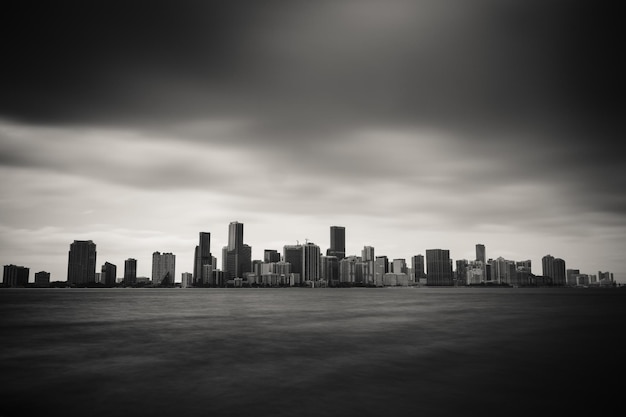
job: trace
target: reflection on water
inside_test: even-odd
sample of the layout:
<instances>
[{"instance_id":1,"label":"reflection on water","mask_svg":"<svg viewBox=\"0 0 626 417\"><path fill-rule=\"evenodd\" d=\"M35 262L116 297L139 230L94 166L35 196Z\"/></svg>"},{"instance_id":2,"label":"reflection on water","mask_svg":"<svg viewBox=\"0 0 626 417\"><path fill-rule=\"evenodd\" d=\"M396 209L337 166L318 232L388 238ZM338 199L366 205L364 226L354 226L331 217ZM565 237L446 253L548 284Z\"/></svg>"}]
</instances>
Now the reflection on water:
<instances>
[{"instance_id":1,"label":"reflection on water","mask_svg":"<svg viewBox=\"0 0 626 417\"><path fill-rule=\"evenodd\" d=\"M560 413L588 402L598 411L615 403L612 378L623 375L620 366L626 344L620 340L626 306L626 291L614 290L538 289L352 289L33 289L0 291L0 383L3 390L0 416L45 415L56 412L69 416L206 416L427 415L493 414L520 415L549 411Z\"/></svg>"}]
</instances>

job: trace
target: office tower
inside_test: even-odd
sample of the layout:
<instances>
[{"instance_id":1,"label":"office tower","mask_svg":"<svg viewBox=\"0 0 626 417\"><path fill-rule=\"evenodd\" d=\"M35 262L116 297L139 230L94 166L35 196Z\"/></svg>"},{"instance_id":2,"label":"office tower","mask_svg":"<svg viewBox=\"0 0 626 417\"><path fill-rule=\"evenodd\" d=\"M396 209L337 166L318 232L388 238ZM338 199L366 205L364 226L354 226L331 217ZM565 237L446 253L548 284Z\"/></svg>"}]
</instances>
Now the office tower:
<instances>
[{"instance_id":1,"label":"office tower","mask_svg":"<svg viewBox=\"0 0 626 417\"><path fill-rule=\"evenodd\" d=\"M468 259L456 260L456 265L455 282L457 286L462 286L466 285L467 281L467 276L469 264Z\"/></svg>"},{"instance_id":2,"label":"office tower","mask_svg":"<svg viewBox=\"0 0 626 417\"><path fill-rule=\"evenodd\" d=\"M370 246L364 246L364 248L362 251L362 261L366 262L369 261L373 261L375 260L375 256L374 251L375 253L374 247Z\"/></svg>"},{"instance_id":3,"label":"office tower","mask_svg":"<svg viewBox=\"0 0 626 417\"><path fill-rule=\"evenodd\" d=\"M330 226L330 247L327 251L327 256L336 256L340 260L345 257L345 227L339 226Z\"/></svg>"},{"instance_id":4,"label":"office tower","mask_svg":"<svg viewBox=\"0 0 626 417\"><path fill-rule=\"evenodd\" d=\"M133 258L129 258L125 260L124 267L124 277L123 281L124 285L135 285L137 276L137 260Z\"/></svg>"},{"instance_id":5,"label":"office tower","mask_svg":"<svg viewBox=\"0 0 626 417\"><path fill-rule=\"evenodd\" d=\"M320 278L320 257L321 255L319 246L318 246L311 242L307 242L306 244L302 246L302 272L301 276L304 281L318 281Z\"/></svg>"},{"instance_id":6,"label":"office tower","mask_svg":"<svg viewBox=\"0 0 626 417\"><path fill-rule=\"evenodd\" d=\"M115 286L116 282L116 273L117 269L115 265L106 261L102 266L101 271L104 282L105 285L111 287Z\"/></svg>"},{"instance_id":7,"label":"office tower","mask_svg":"<svg viewBox=\"0 0 626 417\"><path fill-rule=\"evenodd\" d=\"M505 284L514 286L518 286L517 277L517 272L516 263L513 261L504 259L503 257L499 257L494 261L492 263L492 279L494 283L499 284Z\"/></svg>"},{"instance_id":8,"label":"office tower","mask_svg":"<svg viewBox=\"0 0 626 417\"><path fill-rule=\"evenodd\" d=\"M449 286L453 285L451 260L449 256L449 250L437 249L430 249L426 251L427 279L427 286Z\"/></svg>"},{"instance_id":9,"label":"office tower","mask_svg":"<svg viewBox=\"0 0 626 417\"><path fill-rule=\"evenodd\" d=\"M354 256L350 256L339 260L339 282L347 284L354 284L356 281L356 265L359 260Z\"/></svg>"},{"instance_id":10,"label":"office tower","mask_svg":"<svg viewBox=\"0 0 626 417\"><path fill-rule=\"evenodd\" d=\"M302 266L302 252L303 254L302 245L285 245L283 249L283 257L284 261L291 264L291 273L295 273L301 276L303 271Z\"/></svg>"},{"instance_id":11,"label":"office tower","mask_svg":"<svg viewBox=\"0 0 626 417\"><path fill-rule=\"evenodd\" d=\"M22 287L27 286L29 278L29 268L23 266L19 266L11 264L4 266L3 275L3 282L4 286L9 287Z\"/></svg>"},{"instance_id":12,"label":"office tower","mask_svg":"<svg viewBox=\"0 0 626 417\"><path fill-rule=\"evenodd\" d=\"M181 274L181 287L184 288L188 288L193 286L193 274L188 272L185 272Z\"/></svg>"},{"instance_id":13,"label":"office tower","mask_svg":"<svg viewBox=\"0 0 626 417\"><path fill-rule=\"evenodd\" d=\"M252 268L251 247L243 243L244 224L236 221L229 224L229 233L228 244L223 250L223 254L224 258L223 263L224 272L227 280L237 278L243 278L245 273L251 272Z\"/></svg>"},{"instance_id":14,"label":"office tower","mask_svg":"<svg viewBox=\"0 0 626 417\"><path fill-rule=\"evenodd\" d=\"M576 284L576 276L581 274L579 269L567 269L566 272L566 284L569 286L575 286Z\"/></svg>"},{"instance_id":15,"label":"office tower","mask_svg":"<svg viewBox=\"0 0 626 417\"><path fill-rule=\"evenodd\" d=\"M320 259L321 264L320 275L321 279L326 280L329 284L334 284L338 283L339 279L339 262L336 256L321 256Z\"/></svg>"},{"instance_id":16,"label":"office tower","mask_svg":"<svg viewBox=\"0 0 626 417\"><path fill-rule=\"evenodd\" d=\"M374 278L376 286L382 286L383 284L384 275L389 272L389 264L387 256L376 256L374 263Z\"/></svg>"},{"instance_id":17,"label":"office tower","mask_svg":"<svg viewBox=\"0 0 626 417\"><path fill-rule=\"evenodd\" d=\"M213 265L213 258L210 249L210 241L211 235L207 232L199 232L199 243L196 247L194 255L194 264L193 281L195 285L206 284L211 278L211 276L206 276L206 271L209 271L204 267L207 265Z\"/></svg>"},{"instance_id":18,"label":"office tower","mask_svg":"<svg viewBox=\"0 0 626 417\"><path fill-rule=\"evenodd\" d=\"M44 287L49 286L50 282L50 273L45 271L41 271L36 273L35 274L35 285L37 286Z\"/></svg>"},{"instance_id":19,"label":"office tower","mask_svg":"<svg viewBox=\"0 0 626 417\"><path fill-rule=\"evenodd\" d=\"M481 244L476 244L476 261L481 261L484 265L486 262L486 252L485 245Z\"/></svg>"},{"instance_id":20,"label":"office tower","mask_svg":"<svg viewBox=\"0 0 626 417\"><path fill-rule=\"evenodd\" d=\"M522 270L526 272L531 273L532 269L532 265L531 260L526 260L524 261L520 261L516 262L516 266L518 270Z\"/></svg>"},{"instance_id":21,"label":"office tower","mask_svg":"<svg viewBox=\"0 0 626 417\"><path fill-rule=\"evenodd\" d=\"M70 246L70 250L68 254L68 269L67 282L72 285L81 285L95 283L96 265L96 245L91 240L83 241L74 240L74 241Z\"/></svg>"},{"instance_id":22,"label":"office tower","mask_svg":"<svg viewBox=\"0 0 626 417\"><path fill-rule=\"evenodd\" d=\"M265 249L264 252L264 262L267 263L276 262L280 262L281 260L280 254L277 250L269 249Z\"/></svg>"},{"instance_id":23,"label":"office tower","mask_svg":"<svg viewBox=\"0 0 626 417\"><path fill-rule=\"evenodd\" d=\"M175 255L171 253L161 253L157 251L153 253L152 266L152 286L173 286L175 281Z\"/></svg>"},{"instance_id":24,"label":"office tower","mask_svg":"<svg viewBox=\"0 0 626 417\"><path fill-rule=\"evenodd\" d=\"M420 254L412 257L412 268L415 280L417 283L419 279L424 278L426 276L424 271L425 269L424 260L424 256Z\"/></svg>"}]
</instances>

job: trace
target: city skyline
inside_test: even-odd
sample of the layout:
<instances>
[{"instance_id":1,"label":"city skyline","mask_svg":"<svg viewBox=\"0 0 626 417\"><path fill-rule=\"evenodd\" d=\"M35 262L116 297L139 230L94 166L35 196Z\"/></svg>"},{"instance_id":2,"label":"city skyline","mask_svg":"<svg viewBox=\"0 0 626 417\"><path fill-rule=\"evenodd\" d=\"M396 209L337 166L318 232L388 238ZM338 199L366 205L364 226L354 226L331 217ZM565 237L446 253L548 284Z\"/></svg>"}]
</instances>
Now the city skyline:
<instances>
[{"instance_id":1,"label":"city skyline","mask_svg":"<svg viewBox=\"0 0 626 417\"><path fill-rule=\"evenodd\" d=\"M211 233L212 254L221 258L221 248L228 245L227 226L233 220L244 222L252 259L263 259L263 250L308 241L328 249L328 225L346 226L346 255L359 255L366 244L391 257L408 259L431 248L448 249L452 259L473 259L476 242L486 244L488 256L532 260L536 266L547 253L582 271L612 270L619 282L626 282L626 166L616 146L624 139L623 65L616 53L620 13L586 1L551 2L453 1L424 0L283 2L177 2L146 5L133 1L100 3L62 2L15 6L9 16L19 30L6 30L7 48L0 83L0 261L51 272L51 280L64 280L68 242L91 239L98 244L98 267L107 260L121 269L127 257L137 259L137 276L151 276L148 261L154 251L176 253L179 272L192 272L199 231Z\"/></svg>"},{"instance_id":2,"label":"city skyline","mask_svg":"<svg viewBox=\"0 0 626 417\"><path fill-rule=\"evenodd\" d=\"M452 286L457 273L462 267L464 280L470 278L465 276L468 267L476 262L484 282L486 271L481 265L486 265L486 260L493 261L493 267L504 268L503 262L510 262L529 267L528 263L535 265L532 275L545 275L551 277L556 285L567 285L566 273L594 276L598 279L609 276L611 280L618 284L626 283L620 279L620 274L606 269L590 270L574 269L575 264L559 257L555 257L548 253L541 256L540 263L528 258L506 258L501 255L490 256L486 245L482 243L475 243L475 257L466 257L454 258L448 248L429 248L408 257L397 257L392 254L375 252L375 246L363 245L360 255L346 253L345 258L361 259L374 262L374 258L385 258L390 263L402 265L401 270L407 269L407 258L414 269L416 260L421 258L421 268L429 277L430 285ZM320 278L324 267L322 260L324 251L322 247L307 239L303 242L296 241L296 244L285 243L280 250L271 248L263 248L261 258L250 257L252 247L244 243L244 223L233 221L228 224L227 243L222 250L222 259L211 257L213 262L203 274L208 275L192 281L192 284L200 286L213 283L209 273L215 270L226 272L225 281L237 277L244 277L246 273L254 271L254 263L287 262L291 264L291 272L295 272L302 277L302 281ZM200 245L196 245L193 252L191 268L175 269L177 253L168 252L162 254L158 251L152 252L152 260L149 264L152 274L144 275L137 272L137 259L129 258L124 260L123 276L117 276L117 282L127 283L127 275L132 277L133 283L138 277L149 277L154 285L161 286L164 276L168 285L183 282L183 275L195 276L193 272L204 269L199 267L202 252L207 260L210 255L211 232L198 232ZM98 274L96 267L96 243L91 240L75 240L70 245L69 260L66 266L68 283L104 282L108 285L115 284L104 270L111 271L116 275L116 265L106 260L102 265L101 278L88 278L93 273ZM345 247L346 228L342 226L330 226L330 237L327 253L331 253L338 240L341 246ZM237 248L247 248L246 256L240 261L232 253ZM31 270L28 265L5 264L5 272L7 267L16 267ZM306 265L315 258L309 258L313 252L318 261L316 266ZM47 274L50 281L64 281L59 279L50 279L50 270L41 270ZM268 252L278 256L272 261L268 261ZM82 275L70 272L77 268L83 269ZM399 267L394 267L394 273L399 273ZM341 231L339 240L337 238L337 230ZM558 273L554 267L559 264ZM227 265L234 269L229 272ZM34 279L29 278L30 283L34 283ZM294 262L294 255L298 260ZM183 255L178 258L187 258Z\"/></svg>"}]
</instances>

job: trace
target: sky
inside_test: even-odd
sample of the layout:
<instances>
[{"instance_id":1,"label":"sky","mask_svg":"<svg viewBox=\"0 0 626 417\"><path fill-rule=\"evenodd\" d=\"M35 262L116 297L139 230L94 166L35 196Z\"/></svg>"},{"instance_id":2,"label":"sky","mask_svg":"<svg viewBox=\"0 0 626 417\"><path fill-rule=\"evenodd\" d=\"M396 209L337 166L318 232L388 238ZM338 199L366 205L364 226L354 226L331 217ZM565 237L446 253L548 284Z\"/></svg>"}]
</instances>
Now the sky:
<instances>
[{"instance_id":1,"label":"sky","mask_svg":"<svg viewBox=\"0 0 626 417\"><path fill-rule=\"evenodd\" d=\"M375 246L376 255L408 259L431 248L450 249L451 259L475 259L475 244L485 244L488 257L532 261L534 273L541 274L541 258L548 254L565 259L566 267L590 274L610 270L619 282L626 282L626 169L619 145L625 134L624 81L617 2L511 0L337 1L199 1L153 2L98 0L15 5L6 17L16 24L1 28L4 41L0 81L0 263L28 266L31 272L50 271L52 281L66 281L69 245L75 240L93 240L97 246L97 271L105 261L116 264L121 277L125 258L137 258L139 276L150 276L153 251L176 253L176 275L191 271L199 232L211 232L211 251L220 264L230 221L244 222L244 241L252 247L253 259L262 259L264 249L281 250L287 244L314 242L325 252L330 242L330 225L346 226L346 252L359 256L364 245Z\"/></svg>"}]
</instances>

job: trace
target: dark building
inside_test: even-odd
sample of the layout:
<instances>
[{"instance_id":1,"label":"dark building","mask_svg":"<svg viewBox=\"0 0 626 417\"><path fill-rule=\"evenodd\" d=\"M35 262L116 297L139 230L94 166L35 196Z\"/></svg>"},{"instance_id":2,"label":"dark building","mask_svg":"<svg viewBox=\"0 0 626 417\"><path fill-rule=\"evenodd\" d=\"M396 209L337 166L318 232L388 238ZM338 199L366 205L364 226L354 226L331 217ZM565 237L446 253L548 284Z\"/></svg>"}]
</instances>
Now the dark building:
<instances>
[{"instance_id":1,"label":"dark building","mask_svg":"<svg viewBox=\"0 0 626 417\"><path fill-rule=\"evenodd\" d=\"M340 260L344 258L346 253L345 244L345 227L339 226L330 226L330 247L327 251L327 256L336 256Z\"/></svg>"},{"instance_id":2,"label":"dark building","mask_svg":"<svg viewBox=\"0 0 626 417\"><path fill-rule=\"evenodd\" d=\"M3 282L4 286L11 287L24 287L28 285L29 275L29 268L23 266L19 266L11 264L4 266L3 275Z\"/></svg>"},{"instance_id":3,"label":"dark building","mask_svg":"<svg viewBox=\"0 0 626 417\"><path fill-rule=\"evenodd\" d=\"M453 281L452 263L449 255L449 250L437 249L430 249L426 251L427 277L427 286L453 286Z\"/></svg>"},{"instance_id":4,"label":"dark building","mask_svg":"<svg viewBox=\"0 0 626 417\"><path fill-rule=\"evenodd\" d=\"M96 245L91 240L85 241L81 241L75 240L70 246L70 250L68 256L68 272L67 281L69 284L76 285L90 284L95 283L96 265Z\"/></svg>"},{"instance_id":5,"label":"dark building","mask_svg":"<svg viewBox=\"0 0 626 417\"><path fill-rule=\"evenodd\" d=\"M283 249L283 257L284 261L291 264L291 273L296 273L302 276L303 272L303 252L302 245L285 245Z\"/></svg>"},{"instance_id":6,"label":"dark building","mask_svg":"<svg viewBox=\"0 0 626 417\"><path fill-rule=\"evenodd\" d=\"M124 277L123 281L124 285L135 285L137 280L136 281L137 275L137 262L135 258L130 258L125 260L124 271Z\"/></svg>"},{"instance_id":7,"label":"dark building","mask_svg":"<svg viewBox=\"0 0 626 417\"><path fill-rule=\"evenodd\" d=\"M427 277L426 276L425 271L425 267L424 256L422 255L417 255L412 257L412 267L415 281L418 282L419 279Z\"/></svg>"},{"instance_id":8,"label":"dark building","mask_svg":"<svg viewBox=\"0 0 626 417\"><path fill-rule=\"evenodd\" d=\"M281 260L280 254L277 250L269 249L265 249L264 252L264 262L267 263L280 262Z\"/></svg>"},{"instance_id":9,"label":"dark building","mask_svg":"<svg viewBox=\"0 0 626 417\"><path fill-rule=\"evenodd\" d=\"M210 241L211 235L207 232L199 232L199 245L196 246L194 260L194 266L193 279L194 285L206 284L212 281L212 270L216 268L213 264L213 257L210 250ZM206 266L211 266L211 268L206 268Z\"/></svg>"},{"instance_id":10,"label":"dark building","mask_svg":"<svg viewBox=\"0 0 626 417\"><path fill-rule=\"evenodd\" d=\"M102 278L106 286L111 287L115 286L116 282L116 278L117 268L114 264L107 262L101 267Z\"/></svg>"},{"instance_id":11,"label":"dark building","mask_svg":"<svg viewBox=\"0 0 626 417\"><path fill-rule=\"evenodd\" d=\"M35 281L35 285L39 287L46 287L50 285L50 273L45 271L41 271L34 274Z\"/></svg>"},{"instance_id":12,"label":"dark building","mask_svg":"<svg viewBox=\"0 0 626 417\"><path fill-rule=\"evenodd\" d=\"M228 246L223 249L223 267L226 279L243 278L245 273L252 272L252 268L251 247L243 243L243 223L235 222L229 223L229 235Z\"/></svg>"},{"instance_id":13,"label":"dark building","mask_svg":"<svg viewBox=\"0 0 626 417\"><path fill-rule=\"evenodd\" d=\"M486 252L485 245L481 244L476 244L476 261L481 261L484 265L486 262Z\"/></svg>"},{"instance_id":14,"label":"dark building","mask_svg":"<svg viewBox=\"0 0 626 417\"><path fill-rule=\"evenodd\" d=\"M542 272L544 276L551 278L552 285L559 286L564 286L566 283L566 268L565 261L559 258L555 258L551 255L547 255L542 258Z\"/></svg>"},{"instance_id":15,"label":"dark building","mask_svg":"<svg viewBox=\"0 0 626 417\"><path fill-rule=\"evenodd\" d=\"M463 286L467 284L467 273L469 264L468 260L463 259L456 261L456 266L455 281L457 286Z\"/></svg>"}]
</instances>

